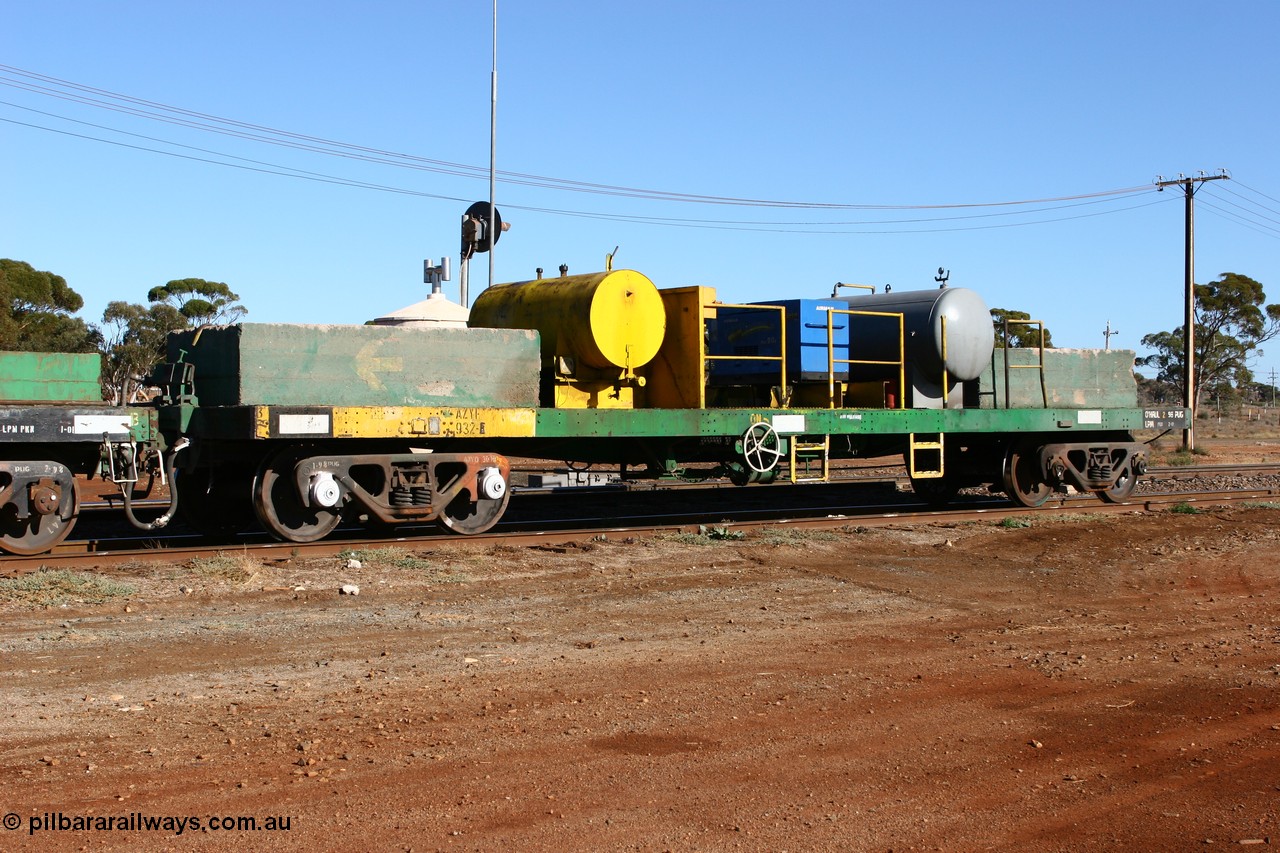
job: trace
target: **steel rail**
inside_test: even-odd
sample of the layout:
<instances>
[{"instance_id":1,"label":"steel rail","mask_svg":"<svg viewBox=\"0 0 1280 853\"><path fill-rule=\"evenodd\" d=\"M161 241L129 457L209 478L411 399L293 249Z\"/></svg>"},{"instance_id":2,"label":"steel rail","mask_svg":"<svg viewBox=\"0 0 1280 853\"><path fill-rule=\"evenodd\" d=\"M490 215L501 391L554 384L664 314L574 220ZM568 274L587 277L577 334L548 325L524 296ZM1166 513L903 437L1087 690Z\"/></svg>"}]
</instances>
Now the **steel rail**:
<instances>
[{"instance_id":1,"label":"steel rail","mask_svg":"<svg viewBox=\"0 0 1280 853\"><path fill-rule=\"evenodd\" d=\"M151 536L140 546L136 537L127 542L133 547L116 547L104 542L68 542L49 554L32 557L0 556L0 576L10 577L47 568L101 569L147 562L181 563L193 559L231 553L246 554L267 561L283 561L301 557L336 555L345 551L384 547L419 549L536 545L552 540L563 543L680 533L695 534L714 528L732 532L769 528L828 529L927 524L949 524L987 520L998 523L1006 518L1076 514L1102 515L1167 511L1182 504L1195 508L1253 502L1275 502L1280 495L1280 488L1237 491L1202 491L1138 496L1125 503L1105 504L1090 496L1055 496L1040 508L1016 507L1000 499L984 500L938 509L912 504L866 506L830 513L826 508L809 508L810 516L801 507L723 510L703 513L691 521L690 514L635 516L618 525L616 515L603 525L600 518L583 527L585 519L533 520L521 523L539 528L520 530L516 524L499 525L504 529L484 534L462 537L443 534L331 539L305 544L256 540L227 545L209 545L193 535Z\"/></svg>"},{"instance_id":2,"label":"steel rail","mask_svg":"<svg viewBox=\"0 0 1280 853\"><path fill-rule=\"evenodd\" d=\"M571 493L674 490L731 488L740 489L725 476L695 480L632 480L596 485L531 487L527 486L512 486L512 494L547 495ZM1247 476L1280 475L1280 462L1186 466L1166 466L1149 468L1139 484L1139 489L1157 479L1194 479L1199 477L1236 475ZM859 476L860 471L892 471L905 468L903 463L879 463L863 460L845 460L843 465L838 461L833 463L831 481L826 485L841 486L864 484L871 486L893 484L904 486L911 482L905 474L878 474L874 476ZM104 500L80 501L80 513L120 511L122 504L120 499L114 495ZM168 498L150 498L132 501L135 508L161 508L168 504ZM791 482L781 480L768 484L755 484L753 488L765 486L791 487ZM564 473L541 470L528 473Z\"/></svg>"}]
</instances>

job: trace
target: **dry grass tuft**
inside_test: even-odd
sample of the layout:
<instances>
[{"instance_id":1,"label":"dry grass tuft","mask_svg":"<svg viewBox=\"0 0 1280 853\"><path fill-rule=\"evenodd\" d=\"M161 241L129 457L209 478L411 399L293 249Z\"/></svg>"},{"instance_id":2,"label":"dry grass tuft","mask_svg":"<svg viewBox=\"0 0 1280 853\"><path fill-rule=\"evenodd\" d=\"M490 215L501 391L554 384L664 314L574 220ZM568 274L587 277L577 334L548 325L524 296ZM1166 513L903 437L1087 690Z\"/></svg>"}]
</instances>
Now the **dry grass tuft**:
<instances>
[{"instance_id":1,"label":"dry grass tuft","mask_svg":"<svg viewBox=\"0 0 1280 853\"><path fill-rule=\"evenodd\" d=\"M35 606L49 607L76 603L97 604L114 598L125 597L135 593L135 587L96 575L77 573L62 569L54 570L43 568L35 572L14 578L0 579L0 601L20 603Z\"/></svg>"},{"instance_id":2,"label":"dry grass tuft","mask_svg":"<svg viewBox=\"0 0 1280 853\"><path fill-rule=\"evenodd\" d=\"M218 580L241 585L251 585L259 583L270 576L269 568L246 553L232 554L221 553L212 557L192 559L191 568L196 575L209 580Z\"/></svg>"}]
</instances>

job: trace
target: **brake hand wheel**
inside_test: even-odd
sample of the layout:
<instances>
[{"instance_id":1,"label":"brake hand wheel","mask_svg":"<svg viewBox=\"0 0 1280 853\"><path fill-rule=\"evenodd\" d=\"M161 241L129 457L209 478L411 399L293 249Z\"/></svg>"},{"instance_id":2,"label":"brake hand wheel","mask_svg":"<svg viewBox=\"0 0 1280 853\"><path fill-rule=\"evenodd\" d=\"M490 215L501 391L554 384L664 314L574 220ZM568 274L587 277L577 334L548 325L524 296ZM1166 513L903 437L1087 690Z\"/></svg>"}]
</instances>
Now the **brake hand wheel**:
<instances>
[{"instance_id":1,"label":"brake hand wheel","mask_svg":"<svg viewBox=\"0 0 1280 853\"><path fill-rule=\"evenodd\" d=\"M745 431L741 439L744 461L752 471L763 474L772 471L778 464L782 456L778 435L771 425L763 421L754 423Z\"/></svg>"}]
</instances>

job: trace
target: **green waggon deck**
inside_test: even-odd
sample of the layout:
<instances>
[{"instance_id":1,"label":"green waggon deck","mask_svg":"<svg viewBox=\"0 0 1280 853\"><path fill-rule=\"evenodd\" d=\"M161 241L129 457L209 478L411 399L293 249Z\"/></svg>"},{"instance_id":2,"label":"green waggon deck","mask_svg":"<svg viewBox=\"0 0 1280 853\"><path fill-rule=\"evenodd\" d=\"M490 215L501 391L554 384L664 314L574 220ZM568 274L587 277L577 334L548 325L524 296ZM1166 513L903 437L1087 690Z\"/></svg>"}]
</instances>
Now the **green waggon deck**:
<instances>
[{"instance_id":1,"label":"green waggon deck","mask_svg":"<svg viewBox=\"0 0 1280 853\"><path fill-rule=\"evenodd\" d=\"M916 433L990 433L994 434L1119 432L1183 428L1186 422L1184 409L1103 408L1083 409L671 409L537 409L525 407L304 406L187 407L182 413L183 431L194 437L217 440L308 439L392 439L441 440L612 438L690 438L739 436L754 423L768 423L779 435L904 435Z\"/></svg>"},{"instance_id":2,"label":"green waggon deck","mask_svg":"<svg viewBox=\"0 0 1280 853\"><path fill-rule=\"evenodd\" d=\"M537 410L537 437L700 437L738 435L753 423L766 422L782 435L902 435L914 433L1026 433L1121 431L1149 429L1177 429L1186 425L1184 409L1101 408L1097 409L773 409L735 409Z\"/></svg>"}]
</instances>

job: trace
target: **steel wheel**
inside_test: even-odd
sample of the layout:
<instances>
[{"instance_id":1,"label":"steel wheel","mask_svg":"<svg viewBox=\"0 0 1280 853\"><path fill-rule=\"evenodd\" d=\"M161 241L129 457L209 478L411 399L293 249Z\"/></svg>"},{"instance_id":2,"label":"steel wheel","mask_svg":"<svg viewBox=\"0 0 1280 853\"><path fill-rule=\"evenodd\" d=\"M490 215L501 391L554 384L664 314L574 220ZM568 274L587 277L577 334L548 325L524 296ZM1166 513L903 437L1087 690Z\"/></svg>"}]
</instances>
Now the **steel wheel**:
<instances>
[{"instance_id":1,"label":"steel wheel","mask_svg":"<svg viewBox=\"0 0 1280 853\"><path fill-rule=\"evenodd\" d=\"M309 449L287 448L264 460L252 483L253 508L258 520L267 531L280 540L302 543L319 540L336 528L341 519L341 510L305 506L297 490L294 474L297 464L310 455Z\"/></svg>"},{"instance_id":2,"label":"steel wheel","mask_svg":"<svg viewBox=\"0 0 1280 853\"><path fill-rule=\"evenodd\" d=\"M33 507L27 518L19 519L16 504L10 503L0 509L0 551L22 556L32 556L49 551L65 540L73 528L78 515L78 488L71 473L60 465L66 476L36 485L34 499L47 511L43 515ZM24 484L20 488L29 488Z\"/></svg>"},{"instance_id":3,"label":"steel wheel","mask_svg":"<svg viewBox=\"0 0 1280 853\"><path fill-rule=\"evenodd\" d=\"M474 500L470 490L463 488L441 512L438 521L444 528L452 532L464 535L472 535L482 533L493 527L503 515L510 499L510 489L504 487L498 497L488 498L482 496ZM443 484L439 491L448 493L456 484L458 479L454 478L450 483Z\"/></svg>"},{"instance_id":4,"label":"steel wheel","mask_svg":"<svg viewBox=\"0 0 1280 853\"><path fill-rule=\"evenodd\" d=\"M1125 501L1132 495L1136 488L1138 478L1134 473L1131 465L1126 464L1112 487L1097 493L1103 501L1111 503L1121 503Z\"/></svg>"},{"instance_id":5,"label":"steel wheel","mask_svg":"<svg viewBox=\"0 0 1280 853\"><path fill-rule=\"evenodd\" d=\"M252 506L254 477L247 471L235 469L220 473L211 468L204 467L193 469L176 471L172 487L178 490L178 514L184 522L202 535L212 538L228 538L252 526L256 520Z\"/></svg>"},{"instance_id":6,"label":"steel wheel","mask_svg":"<svg viewBox=\"0 0 1280 853\"><path fill-rule=\"evenodd\" d=\"M1016 504L1030 508L1039 507L1047 500L1052 491L1051 486L1043 480L1038 459L1038 446L1033 442L1019 442L1009 448L1004 462L1003 481L1004 489L1011 500Z\"/></svg>"}]
</instances>

